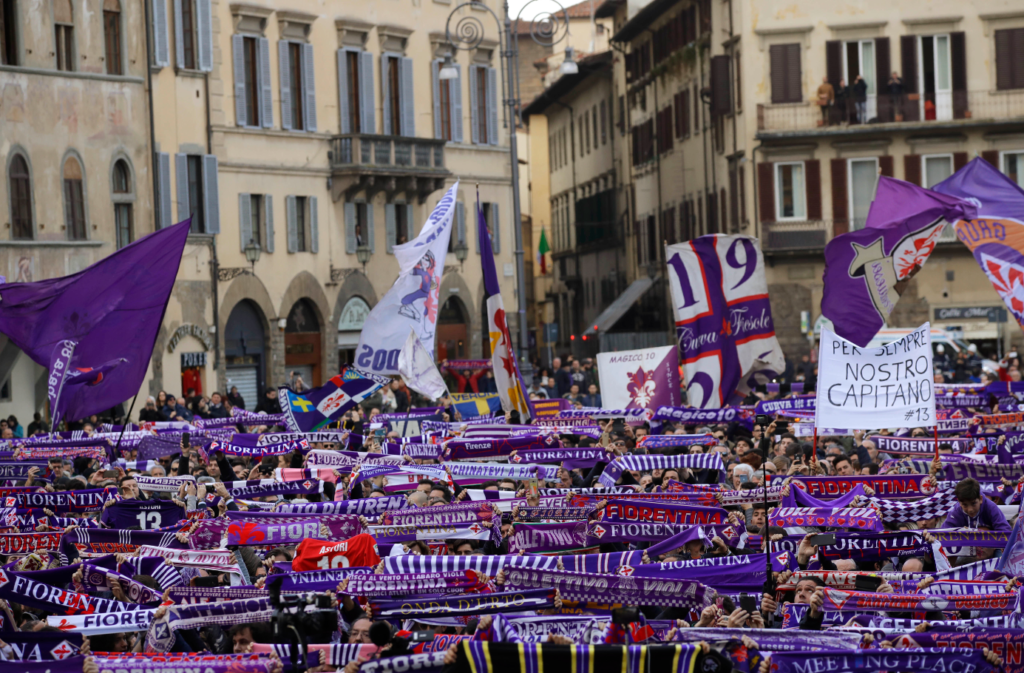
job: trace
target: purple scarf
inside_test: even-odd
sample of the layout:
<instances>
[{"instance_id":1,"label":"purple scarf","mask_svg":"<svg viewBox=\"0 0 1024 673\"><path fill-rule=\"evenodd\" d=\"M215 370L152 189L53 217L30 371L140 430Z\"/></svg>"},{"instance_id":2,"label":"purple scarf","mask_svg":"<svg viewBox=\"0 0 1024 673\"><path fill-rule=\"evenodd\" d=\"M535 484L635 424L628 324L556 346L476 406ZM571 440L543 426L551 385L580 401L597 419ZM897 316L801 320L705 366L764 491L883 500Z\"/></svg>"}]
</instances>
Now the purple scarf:
<instances>
[{"instance_id":1,"label":"purple scarf","mask_svg":"<svg viewBox=\"0 0 1024 673\"><path fill-rule=\"evenodd\" d=\"M929 649L904 650L888 649L845 651L777 652L772 654L770 659L772 673L807 673L811 671L818 673L834 672L855 673L876 673L880 671L958 671L974 673L988 673L995 668L986 662L981 650L967 649Z\"/></svg>"},{"instance_id":2,"label":"purple scarf","mask_svg":"<svg viewBox=\"0 0 1024 673\"><path fill-rule=\"evenodd\" d=\"M394 601L370 601L374 617L380 619L412 619L418 617L425 617L475 615L529 611L552 607L554 603L555 592L552 588L535 590L463 595L452 597L434 597L417 600L409 599Z\"/></svg>"},{"instance_id":3,"label":"purple scarf","mask_svg":"<svg viewBox=\"0 0 1024 673\"><path fill-rule=\"evenodd\" d=\"M225 486L233 497L243 499L276 495L283 495L323 493L323 481L309 479L301 482L288 482L284 483L269 479L261 480L239 481L225 482Z\"/></svg>"},{"instance_id":4,"label":"purple scarf","mask_svg":"<svg viewBox=\"0 0 1024 673\"><path fill-rule=\"evenodd\" d=\"M585 574L554 570L541 571L518 568L506 569L506 586L523 590L556 588L563 600L605 603L638 604L701 610L714 602L716 591L699 582L691 580L617 575Z\"/></svg>"},{"instance_id":5,"label":"purple scarf","mask_svg":"<svg viewBox=\"0 0 1024 673\"><path fill-rule=\"evenodd\" d=\"M611 499L602 511L601 520L612 523L633 522L665 523L683 525L706 524L716 524L725 522L729 516L725 509L684 505L665 502L648 501L629 499Z\"/></svg>"},{"instance_id":6,"label":"purple scarf","mask_svg":"<svg viewBox=\"0 0 1024 673\"><path fill-rule=\"evenodd\" d=\"M847 477L795 477L793 484L815 497L834 498L848 493L859 483L873 488L877 497L893 498L898 497L921 497L935 493L936 485L930 477L923 475L862 475Z\"/></svg>"},{"instance_id":7,"label":"purple scarf","mask_svg":"<svg viewBox=\"0 0 1024 673\"><path fill-rule=\"evenodd\" d=\"M401 509L408 506L406 496L384 496L373 498L366 498L343 501L312 503L284 503L279 505L276 512L281 513L310 514L352 514L370 517L378 516L386 511Z\"/></svg>"},{"instance_id":8,"label":"purple scarf","mask_svg":"<svg viewBox=\"0 0 1024 673\"><path fill-rule=\"evenodd\" d=\"M509 554L542 552L564 551L587 547L586 523L582 522L568 522L563 523L519 524L514 525L514 533L509 539Z\"/></svg>"},{"instance_id":9,"label":"purple scarf","mask_svg":"<svg viewBox=\"0 0 1024 673\"><path fill-rule=\"evenodd\" d=\"M561 448L561 444L558 439L550 436L540 437L532 437L528 437L496 439L492 440L450 440L444 444L444 455L446 460L469 460L490 457L506 456L515 451L535 450L557 448Z\"/></svg>"},{"instance_id":10,"label":"purple scarf","mask_svg":"<svg viewBox=\"0 0 1024 673\"><path fill-rule=\"evenodd\" d=\"M883 524L876 510L869 508L774 508L769 513L769 525L785 528L799 526L837 528L882 532Z\"/></svg>"}]
</instances>

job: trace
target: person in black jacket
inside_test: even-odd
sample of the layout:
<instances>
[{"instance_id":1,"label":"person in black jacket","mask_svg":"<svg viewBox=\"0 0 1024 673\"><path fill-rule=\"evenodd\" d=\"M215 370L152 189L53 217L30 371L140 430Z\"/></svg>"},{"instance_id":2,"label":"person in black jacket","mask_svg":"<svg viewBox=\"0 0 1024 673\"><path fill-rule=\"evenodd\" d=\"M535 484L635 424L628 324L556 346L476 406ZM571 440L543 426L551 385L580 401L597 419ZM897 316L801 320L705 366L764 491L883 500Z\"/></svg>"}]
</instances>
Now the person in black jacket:
<instances>
[{"instance_id":1,"label":"person in black jacket","mask_svg":"<svg viewBox=\"0 0 1024 673\"><path fill-rule=\"evenodd\" d=\"M862 124L867 123L867 92L868 88L866 82L861 75L858 75L852 87L852 97L856 107L856 111L857 123Z\"/></svg>"},{"instance_id":2,"label":"person in black jacket","mask_svg":"<svg viewBox=\"0 0 1024 673\"><path fill-rule=\"evenodd\" d=\"M840 79L838 85L835 89L835 109L839 117L837 122L842 123L847 122L849 118L850 90L846 85L845 80Z\"/></svg>"}]
</instances>

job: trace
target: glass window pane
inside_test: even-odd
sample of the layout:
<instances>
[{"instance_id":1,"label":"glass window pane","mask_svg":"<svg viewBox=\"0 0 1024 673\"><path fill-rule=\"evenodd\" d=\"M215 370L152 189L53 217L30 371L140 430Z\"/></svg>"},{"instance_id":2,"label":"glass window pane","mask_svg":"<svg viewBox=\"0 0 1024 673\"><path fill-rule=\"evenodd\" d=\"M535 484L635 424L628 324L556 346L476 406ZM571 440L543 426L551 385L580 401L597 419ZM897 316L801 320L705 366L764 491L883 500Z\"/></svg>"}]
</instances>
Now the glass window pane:
<instances>
[{"instance_id":1,"label":"glass window pane","mask_svg":"<svg viewBox=\"0 0 1024 673\"><path fill-rule=\"evenodd\" d=\"M950 84L949 47L949 39L946 35L935 37L936 49L936 89L939 91L949 91L951 88Z\"/></svg>"},{"instance_id":2,"label":"glass window pane","mask_svg":"<svg viewBox=\"0 0 1024 673\"><path fill-rule=\"evenodd\" d=\"M877 175L877 164L875 159L869 160L854 160L850 162L851 188L851 230L862 229L866 222L867 216L874 194Z\"/></svg>"},{"instance_id":3,"label":"glass window pane","mask_svg":"<svg viewBox=\"0 0 1024 673\"><path fill-rule=\"evenodd\" d=\"M951 176L953 172L953 166L952 157L948 156L939 156L935 157L925 157L925 187L930 188L942 181Z\"/></svg>"},{"instance_id":4,"label":"glass window pane","mask_svg":"<svg viewBox=\"0 0 1024 673\"><path fill-rule=\"evenodd\" d=\"M876 93L876 81L875 62L873 50L874 45L872 41L863 41L860 43L861 51L861 73L867 85L868 89L867 94L872 95Z\"/></svg>"},{"instance_id":5,"label":"glass window pane","mask_svg":"<svg viewBox=\"0 0 1024 673\"><path fill-rule=\"evenodd\" d=\"M1010 179L1023 188L1024 188L1024 152L1019 153L1007 153L1003 155L1004 167L1004 172Z\"/></svg>"}]
</instances>

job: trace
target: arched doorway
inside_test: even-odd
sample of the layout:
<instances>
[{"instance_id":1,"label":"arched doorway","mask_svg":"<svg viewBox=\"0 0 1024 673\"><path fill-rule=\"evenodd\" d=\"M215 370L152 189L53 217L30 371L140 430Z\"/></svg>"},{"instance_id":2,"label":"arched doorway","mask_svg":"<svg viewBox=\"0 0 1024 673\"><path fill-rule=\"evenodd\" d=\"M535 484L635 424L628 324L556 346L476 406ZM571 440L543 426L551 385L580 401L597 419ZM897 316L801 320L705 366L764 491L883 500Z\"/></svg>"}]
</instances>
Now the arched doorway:
<instances>
[{"instance_id":1,"label":"arched doorway","mask_svg":"<svg viewBox=\"0 0 1024 673\"><path fill-rule=\"evenodd\" d=\"M364 323L371 310L369 305L362 297L354 296L347 301L342 311L338 325L338 332L339 366L346 366L355 363L355 355Z\"/></svg>"},{"instance_id":2,"label":"arched doorway","mask_svg":"<svg viewBox=\"0 0 1024 673\"><path fill-rule=\"evenodd\" d=\"M466 359L469 354L468 314L462 301L454 296L450 296L442 307L438 317L436 336L437 343L436 350L436 358L438 362L447 359Z\"/></svg>"},{"instance_id":3,"label":"arched doorway","mask_svg":"<svg viewBox=\"0 0 1024 673\"><path fill-rule=\"evenodd\" d=\"M264 329L265 319L259 307L251 301L245 300L235 305L229 316L225 333L225 359L227 379L227 388L223 393L229 392L232 386L236 386L249 409L254 409L262 397L266 372L266 338Z\"/></svg>"},{"instance_id":4,"label":"arched doorway","mask_svg":"<svg viewBox=\"0 0 1024 673\"><path fill-rule=\"evenodd\" d=\"M301 377L306 389L321 386L321 326L312 302L304 298L295 302L288 314L285 331L285 362L287 375L291 380L292 372Z\"/></svg>"}]
</instances>

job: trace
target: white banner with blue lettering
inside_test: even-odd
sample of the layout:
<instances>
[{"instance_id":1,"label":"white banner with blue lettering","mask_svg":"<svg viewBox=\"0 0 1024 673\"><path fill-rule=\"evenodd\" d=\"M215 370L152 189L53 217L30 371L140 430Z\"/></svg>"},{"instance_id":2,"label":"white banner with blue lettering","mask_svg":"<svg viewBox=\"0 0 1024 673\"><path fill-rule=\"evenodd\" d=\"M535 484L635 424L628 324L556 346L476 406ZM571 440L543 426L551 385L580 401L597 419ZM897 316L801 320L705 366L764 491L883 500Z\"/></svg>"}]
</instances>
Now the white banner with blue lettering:
<instances>
[{"instance_id":1,"label":"white banner with blue lettering","mask_svg":"<svg viewBox=\"0 0 1024 673\"><path fill-rule=\"evenodd\" d=\"M416 333L425 349L433 355L434 349L440 285L453 224L458 186L457 181L437 204L417 238L407 243L393 247L393 251L400 267L399 275L393 286L369 314L363 326L354 364L359 368L377 374L398 374L399 353L403 347L411 329Z\"/></svg>"}]
</instances>

